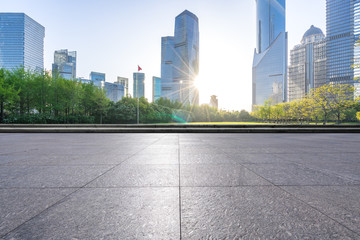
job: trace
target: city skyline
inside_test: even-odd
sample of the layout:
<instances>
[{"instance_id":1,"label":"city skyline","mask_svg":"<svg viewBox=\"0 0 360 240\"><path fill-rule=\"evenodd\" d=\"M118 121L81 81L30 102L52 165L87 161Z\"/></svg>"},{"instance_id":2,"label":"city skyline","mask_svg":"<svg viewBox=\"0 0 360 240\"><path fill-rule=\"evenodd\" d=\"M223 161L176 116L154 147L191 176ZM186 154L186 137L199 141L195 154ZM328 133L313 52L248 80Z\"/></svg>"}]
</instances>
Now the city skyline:
<instances>
[{"instance_id":1,"label":"city skyline","mask_svg":"<svg viewBox=\"0 0 360 240\"><path fill-rule=\"evenodd\" d=\"M167 98L173 101L178 101L186 105L199 105L199 96L196 84L196 80L199 70L199 21L197 16L186 9L175 18L175 26L174 37L162 37L161 62L161 77L162 81L161 88L163 90L162 97Z\"/></svg>"},{"instance_id":2,"label":"city skyline","mask_svg":"<svg viewBox=\"0 0 360 240\"><path fill-rule=\"evenodd\" d=\"M218 1L183 1L179 3L167 3L163 1L134 1L134 3L126 3L122 1L105 1L101 6L94 1L77 1L70 10L64 6L55 9L53 5L41 0L29 2L17 0L3 3L3 12L24 12L46 27L45 50L45 68L50 70L54 51L58 49L70 49L78 52L77 76L86 78L91 71L105 72L107 76L107 81L114 82L119 75L130 79L138 64L149 77L146 83L146 96L150 101L152 91L150 77L160 75L160 67L161 37L173 34L173 18L186 9L196 14L200 20L200 103L208 103L210 96L216 94L219 98L219 108L239 110L243 109L250 110L251 104L251 66L253 51L255 47L255 1L229 1L226 5ZM299 42L303 34L311 25L315 25L326 31L325 20L325 0L315 1L292 1L287 3L287 30L289 34L289 49ZM74 17L60 21L59 14L64 10ZM130 15L135 9L140 17ZM301 15L306 11L307 15L306 20ZM94 13L103 17L93 18ZM119 11L123 14L114 14Z\"/></svg>"},{"instance_id":3,"label":"city skyline","mask_svg":"<svg viewBox=\"0 0 360 240\"><path fill-rule=\"evenodd\" d=\"M256 27L257 31L256 36L256 48L254 52L252 82L252 92L253 106L258 105L263 105L267 100L271 100L275 104L285 102L287 101L287 70L288 34L286 31L286 0L257 0L257 6Z\"/></svg>"}]
</instances>

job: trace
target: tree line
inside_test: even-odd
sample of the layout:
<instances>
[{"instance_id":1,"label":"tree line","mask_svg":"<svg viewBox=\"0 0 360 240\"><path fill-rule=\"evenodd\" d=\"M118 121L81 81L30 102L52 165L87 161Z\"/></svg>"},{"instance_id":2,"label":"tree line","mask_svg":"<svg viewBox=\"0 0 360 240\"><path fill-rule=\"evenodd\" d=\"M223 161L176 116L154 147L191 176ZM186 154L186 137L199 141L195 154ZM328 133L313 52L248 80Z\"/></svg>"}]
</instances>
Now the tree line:
<instances>
[{"instance_id":1,"label":"tree line","mask_svg":"<svg viewBox=\"0 0 360 240\"><path fill-rule=\"evenodd\" d=\"M47 72L39 73L25 70L24 68L19 68L11 71L0 69L0 106L1 104L0 122L5 123L91 123L101 118L108 101L105 96L105 92L91 84L83 84L76 80L67 80L58 76L52 77Z\"/></svg>"},{"instance_id":2,"label":"tree line","mask_svg":"<svg viewBox=\"0 0 360 240\"><path fill-rule=\"evenodd\" d=\"M347 84L327 84L311 90L309 94L302 99L290 102L277 104L274 105L271 100L266 101L263 106L255 106L251 115L256 118L264 121L279 122L306 122L311 123L311 122L327 124L330 120L339 123L346 121L352 122L355 121L360 120L360 98L355 96L354 95L354 86Z\"/></svg>"},{"instance_id":3,"label":"tree line","mask_svg":"<svg viewBox=\"0 0 360 240\"><path fill-rule=\"evenodd\" d=\"M129 124L136 123L137 117L137 99L125 97L120 101L116 103L110 101L106 96L105 91L92 84L82 83L77 80L67 80L57 75L53 76L45 72L35 72L26 70L22 67L11 71L0 68L0 123L47 124L63 123L68 124L80 123ZM178 102L173 102L167 99L160 98L156 102L150 103L146 98L139 98L140 123L168 123L175 122L179 123L196 122L236 122L243 121L247 122L256 120L246 111L228 111L218 110L207 105L199 106L184 105Z\"/></svg>"}]
</instances>

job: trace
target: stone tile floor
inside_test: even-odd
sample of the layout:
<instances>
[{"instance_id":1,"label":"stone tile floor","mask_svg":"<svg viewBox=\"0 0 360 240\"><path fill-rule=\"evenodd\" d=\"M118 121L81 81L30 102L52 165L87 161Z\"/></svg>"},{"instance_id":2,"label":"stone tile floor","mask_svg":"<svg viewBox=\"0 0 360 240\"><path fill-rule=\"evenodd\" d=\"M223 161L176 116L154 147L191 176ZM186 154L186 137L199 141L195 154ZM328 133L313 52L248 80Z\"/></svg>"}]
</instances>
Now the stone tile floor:
<instances>
[{"instance_id":1,"label":"stone tile floor","mask_svg":"<svg viewBox=\"0 0 360 240\"><path fill-rule=\"evenodd\" d=\"M6 239L360 239L360 134L0 134L0 239Z\"/></svg>"}]
</instances>

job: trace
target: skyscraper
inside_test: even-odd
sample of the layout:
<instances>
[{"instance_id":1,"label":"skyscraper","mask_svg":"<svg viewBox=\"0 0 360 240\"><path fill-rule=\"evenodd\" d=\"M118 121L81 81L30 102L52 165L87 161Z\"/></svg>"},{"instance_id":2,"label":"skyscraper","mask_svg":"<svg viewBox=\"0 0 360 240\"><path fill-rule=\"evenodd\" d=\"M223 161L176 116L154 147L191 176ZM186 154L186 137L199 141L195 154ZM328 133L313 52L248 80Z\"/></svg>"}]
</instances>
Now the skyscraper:
<instances>
[{"instance_id":1,"label":"skyscraper","mask_svg":"<svg viewBox=\"0 0 360 240\"><path fill-rule=\"evenodd\" d=\"M360 36L360 0L327 0L326 3L327 12L326 16L327 20L327 50L326 54L327 58L327 81L330 83L354 83L354 78L360 77L360 69L353 69L352 65L360 60L360 49L355 45Z\"/></svg>"},{"instance_id":2,"label":"skyscraper","mask_svg":"<svg viewBox=\"0 0 360 240\"><path fill-rule=\"evenodd\" d=\"M256 0L257 8L257 17L256 21L257 31L257 47L255 50L253 64L253 105L262 105L267 100L271 99L273 103L279 103L287 101L287 45L288 39L285 31L286 23L286 7L285 0Z\"/></svg>"},{"instance_id":3,"label":"skyscraper","mask_svg":"<svg viewBox=\"0 0 360 240\"><path fill-rule=\"evenodd\" d=\"M93 83L96 86L100 87L102 86L102 82L105 82L106 81L106 77L105 73L93 72L91 72L90 75L90 79Z\"/></svg>"},{"instance_id":4,"label":"skyscraper","mask_svg":"<svg viewBox=\"0 0 360 240\"><path fill-rule=\"evenodd\" d=\"M161 96L168 99L173 100L177 99L174 85L173 76L173 61L175 56L176 56L175 52L174 37L162 37L161 58Z\"/></svg>"},{"instance_id":5,"label":"skyscraper","mask_svg":"<svg viewBox=\"0 0 360 240\"><path fill-rule=\"evenodd\" d=\"M134 98L138 98L145 97L145 74L143 73L137 72L133 74L133 96Z\"/></svg>"},{"instance_id":6,"label":"skyscraper","mask_svg":"<svg viewBox=\"0 0 360 240\"><path fill-rule=\"evenodd\" d=\"M199 71L199 21L197 16L187 10L186 10L176 17L175 22L175 32L174 37L166 37L162 38L162 68L161 72L162 86L162 96L166 97L172 100L177 100L185 104L197 105L199 101L198 91L195 86L195 80Z\"/></svg>"},{"instance_id":7,"label":"skyscraper","mask_svg":"<svg viewBox=\"0 0 360 240\"><path fill-rule=\"evenodd\" d=\"M0 13L0 68L10 69L9 70L23 66L28 69L42 71L44 67L44 46L45 28L24 13Z\"/></svg>"},{"instance_id":8,"label":"skyscraper","mask_svg":"<svg viewBox=\"0 0 360 240\"><path fill-rule=\"evenodd\" d=\"M153 92L152 96L153 98L153 102L154 102L161 97L161 78L157 77L153 77Z\"/></svg>"},{"instance_id":9,"label":"skyscraper","mask_svg":"<svg viewBox=\"0 0 360 240\"><path fill-rule=\"evenodd\" d=\"M105 81L106 79L106 74L104 73L95 72L91 72L90 75L90 80L95 81Z\"/></svg>"},{"instance_id":10,"label":"skyscraper","mask_svg":"<svg viewBox=\"0 0 360 240\"><path fill-rule=\"evenodd\" d=\"M289 81L289 101L303 98L309 93L311 89L317 88L326 83L326 43L325 36L321 29L311 26L309 30L304 35L301 44L297 45L290 52Z\"/></svg>"},{"instance_id":11,"label":"skyscraper","mask_svg":"<svg viewBox=\"0 0 360 240\"><path fill-rule=\"evenodd\" d=\"M124 86L118 83L112 83L103 81L101 82L102 86L102 89L104 89L106 93L106 97L111 101L115 102L115 103L121 100L124 96Z\"/></svg>"},{"instance_id":12,"label":"skyscraper","mask_svg":"<svg viewBox=\"0 0 360 240\"><path fill-rule=\"evenodd\" d=\"M127 97L129 93L128 90L129 92L129 79L127 78L121 77L117 77L117 83L118 83L123 86L124 86L125 96Z\"/></svg>"},{"instance_id":13,"label":"skyscraper","mask_svg":"<svg viewBox=\"0 0 360 240\"><path fill-rule=\"evenodd\" d=\"M59 74L59 76L65 79L75 79L76 77L76 69L77 55L76 51L70 51L70 52L66 49L62 49L64 50L59 50L55 51L54 56L54 62L52 66L52 70L53 74Z\"/></svg>"}]
</instances>

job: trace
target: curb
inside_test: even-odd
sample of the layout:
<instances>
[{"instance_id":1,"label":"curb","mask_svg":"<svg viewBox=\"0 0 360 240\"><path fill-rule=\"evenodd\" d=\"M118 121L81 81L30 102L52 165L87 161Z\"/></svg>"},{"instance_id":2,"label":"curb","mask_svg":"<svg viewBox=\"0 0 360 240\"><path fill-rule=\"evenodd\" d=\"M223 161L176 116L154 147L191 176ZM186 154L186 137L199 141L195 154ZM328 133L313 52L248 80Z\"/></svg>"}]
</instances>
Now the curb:
<instances>
[{"instance_id":1,"label":"curb","mask_svg":"<svg viewBox=\"0 0 360 240\"><path fill-rule=\"evenodd\" d=\"M265 128L267 127L259 128L204 128L193 128L195 127L187 128L159 128L161 127L153 128L136 128L132 127L122 128L116 128L84 127L80 128L70 127L49 127L45 128L41 127L33 128L26 127L28 128L18 127L14 128L4 127L0 127L0 133L360 133L360 128Z\"/></svg>"}]
</instances>

